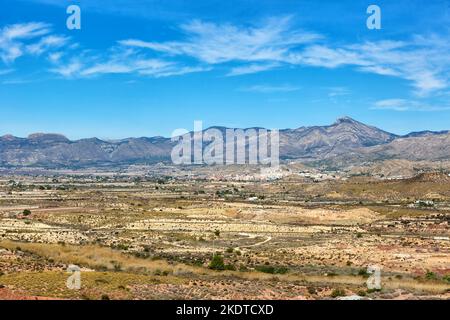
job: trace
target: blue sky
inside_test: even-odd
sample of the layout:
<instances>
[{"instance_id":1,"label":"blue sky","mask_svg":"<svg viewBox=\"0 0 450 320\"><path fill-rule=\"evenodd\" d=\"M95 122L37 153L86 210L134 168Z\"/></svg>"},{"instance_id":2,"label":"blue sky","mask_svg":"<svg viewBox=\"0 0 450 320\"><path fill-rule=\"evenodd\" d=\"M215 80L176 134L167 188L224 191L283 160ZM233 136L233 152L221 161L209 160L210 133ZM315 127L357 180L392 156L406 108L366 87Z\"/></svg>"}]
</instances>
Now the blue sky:
<instances>
[{"instance_id":1,"label":"blue sky","mask_svg":"<svg viewBox=\"0 0 450 320\"><path fill-rule=\"evenodd\" d=\"M27 135L34 132L60 132L73 139L89 137L112 138L161 135L168 136L177 128L192 129L194 120L202 120L205 126L221 125L235 127L297 128L301 126L330 124L337 118L345 115L399 134L426 129L439 130L450 129L450 0L416 0L378 1L350 0L334 1L301 0L181 1L142 0L78 1L50 0L11 0L2 2L0 13L0 134ZM66 26L66 9L72 3L81 7L82 30L68 30ZM382 11L382 30L369 30L366 26L367 6L377 4Z\"/></svg>"}]
</instances>

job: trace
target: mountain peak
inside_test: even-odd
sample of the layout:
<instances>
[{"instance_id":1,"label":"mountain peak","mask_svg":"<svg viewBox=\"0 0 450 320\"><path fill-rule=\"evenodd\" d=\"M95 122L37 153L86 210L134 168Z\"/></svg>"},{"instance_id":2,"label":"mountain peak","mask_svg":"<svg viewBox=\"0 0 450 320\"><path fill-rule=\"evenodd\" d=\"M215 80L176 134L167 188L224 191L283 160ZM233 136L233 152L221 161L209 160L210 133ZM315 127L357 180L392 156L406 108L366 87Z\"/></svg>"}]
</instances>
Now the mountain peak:
<instances>
[{"instance_id":1,"label":"mountain peak","mask_svg":"<svg viewBox=\"0 0 450 320\"><path fill-rule=\"evenodd\" d=\"M14 140L18 138L10 134L5 134L7 135L3 135L1 138L1 139L6 140Z\"/></svg>"},{"instance_id":2,"label":"mountain peak","mask_svg":"<svg viewBox=\"0 0 450 320\"><path fill-rule=\"evenodd\" d=\"M343 116L345 117L341 117L336 120L335 124L348 123L358 123L358 121L357 121L352 118L348 116Z\"/></svg>"}]
</instances>

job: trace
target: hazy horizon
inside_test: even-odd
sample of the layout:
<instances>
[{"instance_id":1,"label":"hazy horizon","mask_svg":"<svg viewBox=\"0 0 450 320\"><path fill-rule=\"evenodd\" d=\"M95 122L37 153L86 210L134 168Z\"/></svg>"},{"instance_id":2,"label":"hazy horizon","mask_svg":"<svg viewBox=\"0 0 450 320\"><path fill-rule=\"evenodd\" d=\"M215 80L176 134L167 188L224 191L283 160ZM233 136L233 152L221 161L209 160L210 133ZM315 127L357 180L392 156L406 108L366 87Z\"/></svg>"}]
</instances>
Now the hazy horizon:
<instances>
[{"instance_id":1,"label":"hazy horizon","mask_svg":"<svg viewBox=\"0 0 450 320\"><path fill-rule=\"evenodd\" d=\"M95 138L106 141L115 141L127 139L138 138L153 138L158 137L167 138L171 138L171 135L158 135L158 134L150 136L130 136L118 138L101 137L97 136L73 137L67 135L62 132L41 132L31 132L23 136L19 136L11 133L7 133L0 135L0 137L11 136L18 138L28 138L32 135L38 134L55 135L59 135L63 136L72 141L79 140ZM259 126L245 127L231 127L219 125L214 125L203 127L203 130L216 127L221 127L233 129L241 129L262 128L266 129L293 130L298 129L303 127L326 126L332 125L342 118L351 118L351 119L369 126L373 126L372 124L368 123L362 122L357 119L352 118L348 116L344 116L337 118L334 122L322 125L300 126L293 128L267 128ZM374 126L375 127L382 130L396 135L401 136L416 132L427 131L439 132L442 131L449 131L450 129L436 130L415 130L404 133L399 133L388 131L381 127ZM182 128L194 133L193 126L190 128Z\"/></svg>"}]
</instances>

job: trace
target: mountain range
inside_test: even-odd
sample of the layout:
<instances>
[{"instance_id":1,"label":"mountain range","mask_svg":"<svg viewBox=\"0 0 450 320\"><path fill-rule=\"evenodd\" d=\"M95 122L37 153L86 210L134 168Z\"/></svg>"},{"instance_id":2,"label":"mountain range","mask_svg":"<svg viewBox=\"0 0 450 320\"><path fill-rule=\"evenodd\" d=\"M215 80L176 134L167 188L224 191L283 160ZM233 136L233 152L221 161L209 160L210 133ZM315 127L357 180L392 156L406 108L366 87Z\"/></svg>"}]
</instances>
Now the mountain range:
<instances>
[{"instance_id":1,"label":"mountain range","mask_svg":"<svg viewBox=\"0 0 450 320\"><path fill-rule=\"evenodd\" d=\"M280 130L280 159L295 159L306 162L330 163L337 166L351 162L358 163L390 159L421 160L439 160L450 159L450 131L431 132L433 131L414 132L402 137L362 123L345 116L329 126L317 126ZM175 144L170 138L158 137L129 138L115 141L107 141L94 138L72 141L60 134L49 134L37 133L24 138L7 135L0 137L0 165L11 167L35 166L56 167L71 167L147 163L152 163L170 161L171 152ZM222 127L215 127L221 130L227 129Z\"/></svg>"}]
</instances>

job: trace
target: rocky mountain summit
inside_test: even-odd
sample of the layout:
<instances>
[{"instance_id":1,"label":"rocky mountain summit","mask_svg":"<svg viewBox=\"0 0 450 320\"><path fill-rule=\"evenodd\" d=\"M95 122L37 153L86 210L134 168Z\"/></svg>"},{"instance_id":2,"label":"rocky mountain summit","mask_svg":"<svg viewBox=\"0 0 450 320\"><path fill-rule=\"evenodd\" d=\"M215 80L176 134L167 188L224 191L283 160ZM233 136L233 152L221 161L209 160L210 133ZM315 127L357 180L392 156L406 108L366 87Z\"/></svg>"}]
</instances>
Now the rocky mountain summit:
<instances>
[{"instance_id":1,"label":"rocky mountain summit","mask_svg":"<svg viewBox=\"0 0 450 320\"><path fill-rule=\"evenodd\" d=\"M337 166L354 162L359 163L366 161L377 161L389 159L420 160L441 160L450 158L450 131L434 132L430 131L416 132L403 136L399 136L362 123L345 116L329 126L317 126L280 130L280 156L282 160L294 159L307 162L325 162L332 163ZM94 138L72 141L60 134L52 134L36 133L24 138L7 135L0 137L0 166L65 166L69 167L161 162L170 161L170 155L175 144L170 138L156 137L129 138L115 141L107 141ZM222 132L227 129L220 127Z\"/></svg>"}]
</instances>

